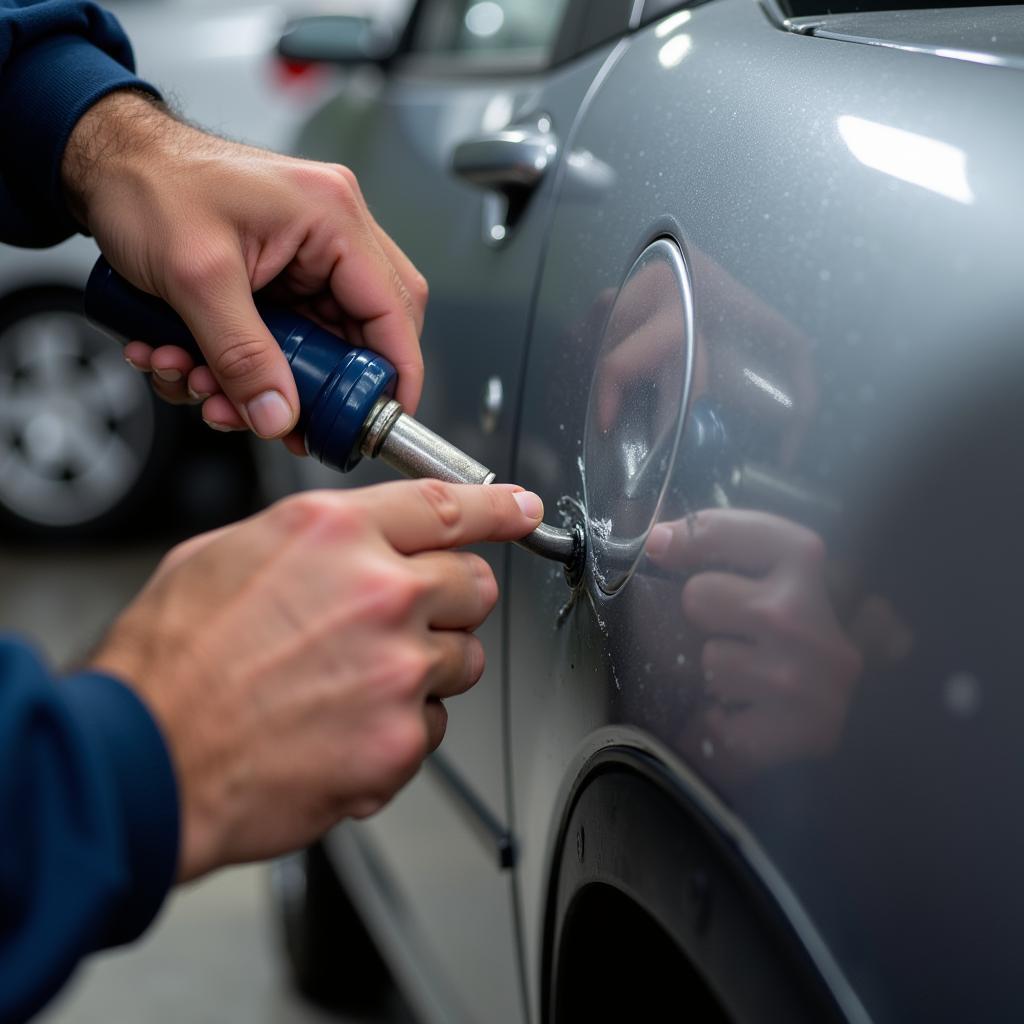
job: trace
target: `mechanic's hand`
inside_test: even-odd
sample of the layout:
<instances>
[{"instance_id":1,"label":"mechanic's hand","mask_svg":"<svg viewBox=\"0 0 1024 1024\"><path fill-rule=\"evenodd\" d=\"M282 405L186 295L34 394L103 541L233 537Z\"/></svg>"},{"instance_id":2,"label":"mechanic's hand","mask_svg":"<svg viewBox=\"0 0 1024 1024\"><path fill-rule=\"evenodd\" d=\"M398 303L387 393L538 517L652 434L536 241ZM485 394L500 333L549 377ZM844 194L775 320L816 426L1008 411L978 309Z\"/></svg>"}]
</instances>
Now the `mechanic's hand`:
<instances>
[{"instance_id":1,"label":"mechanic's hand","mask_svg":"<svg viewBox=\"0 0 1024 1024\"><path fill-rule=\"evenodd\" d=\"M841 735L853 689L862 672L862 655L837 621L826 585L824 543L816 533L789 520L759 511L710 508L678 522L657 524L648 540L648 556L654 561L690 576L682 590L682 609L687 621L703 633L702 665L707 703L698 725L701 736L712 741L715 749L745 769L760 769L798 758L820 756L833 750Z\"/></svg>"},{"instance_id":2,"label":"mechanic's hand","mask_svg":"<svg viewBox=\"0 0 1024 1024\"><path fill-rule=\"evenodd\" d=\"M311 492L287 499L245 522L188 541L171 552L136 600L118 620L94 657L94 666L127 681L151 708L167 739L178 779L182 811L181 879L191 878L224 864L273 856L309 843L343 817L375 813L411 776L444 735L447 714L440 700L471 688L484 670L484 651L472 633L497 602L497 584L486 562L474 554L441 550L479 541L517 539L536 527L543 513L540 498L513 486L450 485L432 480L394 483L358 490Z\"/></svg>"},{"instance_id":3,"label":"mechanic's hand","mask_svg":"<svg viewBox=\"0 0 1024 1024\"><path fill-rule=\"evenodd\" d=\"M294 159L215 138L178 121L138 93L117 92L96 103L75 126L65 152L62 173L71 209L96 239L111 264L133 284L168 301L185 320L206 356L210 367L196 367L183 349L132 343L125 355L138 369L153 370L156 390L171 401L202 400L204 419L221 430L250 428L263 437L284 437L295 427L299 401L289 366L255 309L252 293L271 285L275 299L297 306L320 323L389 358L398 371L398 401L414 412L422 388L423 366L418 340L427 296L425 279L372 218L352 172L341 166Z\"/></svg>"}]
</instances>

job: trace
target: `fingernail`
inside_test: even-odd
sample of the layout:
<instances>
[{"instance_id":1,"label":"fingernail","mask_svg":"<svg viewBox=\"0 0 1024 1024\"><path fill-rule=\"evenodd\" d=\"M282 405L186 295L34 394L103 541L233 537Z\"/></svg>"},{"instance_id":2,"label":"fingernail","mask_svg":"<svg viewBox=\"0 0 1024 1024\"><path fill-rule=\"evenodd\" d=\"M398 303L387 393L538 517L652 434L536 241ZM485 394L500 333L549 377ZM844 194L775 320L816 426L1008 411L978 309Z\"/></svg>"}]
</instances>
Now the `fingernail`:
<instances>
[{"instance_id":1,"label":"fingernail","mask_svg":"<svg viewBox=\"0 0 1024 1024\"><path fill-rule=\"evenodd\" d=\"M532 519L540 519L543 514L543 504L539 496L532 492L526 491L521 491L513 494L513 497L523 514Z\"/></svg>"},{"instance_id":2,"label":"fingernail","mask_svg":"<svg viewBox=\"0 0 1024 1024\"><path fill-rule=\"evenodd\" d=\"M673 532L670 526L660 523L654 525L650 532L645 547L646 554L654 558L658 558L666 554L672 542Z\"/></svg>"},{"instance_id":3,"label":"fingernail","mask_svg":"<svg viewBox=\"0 0 1024 1024\"><path fill-rule=\"evenodd\" d=\"M195 401L205 401L206 398L210 397L210 393L201 393L197 392L190 386L187 387L187 392L190 398Z\"/></svg>"},{"instance_id":4,"label":"fingernail","mask_svg":"<svg viewBox=\"0 0 1024 1024\"><path fill-rule=\"evenodd\" d=\"M168 383L173 383L182 379L182 372L176 369L159 369L155 368L152 372L161 380Z\"/></svg>"},{"instance_id":5,"label":"fingernail","mask_svg":"<svg viewBox=\"0 0 1024 1024\"><path fill-rule=\"evenodd\" d=\"M124 356L124 361L132 368L141 372L148 372L142 367L135 363L132 359L127 356Z\"/></svg>"},{"instance_id":6,"label":"fingernail","mask_svg":"<svg viewBox=\"0 0 1024 1024\"><path fill-rule=\"evenodd\" d=\"M274 390L269 390L252 399L245 407L246 415L252 429L260 436L266 438L273 438L285 432L292 423L292 411L283 395Z\"/></svg>"},{"instance_id":7,"label":"fingernail","mask_svg":"<svg viewBox=\"0 0 1024 1024\"><path fill-rule=\"evenodd\" d=\"M204 417L204 423L210 428L219 432L234 432L240 429L236 427L207 420Z\"/></svg>"}]
</instances>

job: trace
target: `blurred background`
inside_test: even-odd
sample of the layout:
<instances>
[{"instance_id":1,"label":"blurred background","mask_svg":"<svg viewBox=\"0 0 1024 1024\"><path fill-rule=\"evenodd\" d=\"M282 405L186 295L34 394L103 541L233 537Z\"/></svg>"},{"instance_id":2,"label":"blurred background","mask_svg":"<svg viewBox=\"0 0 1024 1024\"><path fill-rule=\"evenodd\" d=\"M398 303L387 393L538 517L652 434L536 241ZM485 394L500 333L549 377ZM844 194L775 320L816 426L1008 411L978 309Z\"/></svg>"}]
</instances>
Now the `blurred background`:
<instances>
[{"instance_id":1,"label":"blurred background","mask_svg":"<svg viewBox=\"0 0 1024 1024\"><path fill-rule=\"evenodd\" d=\"M246 436L213 433L204 427L197 409L170 409L155 398L146 379L125 365L119 345L87 322L81 312L82 287L98 252L92 240L78 236L51 250L0 249L0 629L30 638L62 669L78 665L166 552L177 540L251 513L282 488L278 479L269 488L261 454ZM386 1001L356 1017L317 1007L295 995L280 951L266 867L229 870L174 894L145 940L137 946L93 958L43 1017L48 1022L170 1021L227 1022L405 1021L405 1010ZM306 14L343 13L372 19L385 33L402 27L411 0L290 0L272 5L233 0L116 0L105 4L121 20L134 44L139 73L161 89L166 99L192 122L228 137L287 153L306 118L345 85L346 71L286 61L275 50L288 19Z\"/></svg>"}]
</instances>

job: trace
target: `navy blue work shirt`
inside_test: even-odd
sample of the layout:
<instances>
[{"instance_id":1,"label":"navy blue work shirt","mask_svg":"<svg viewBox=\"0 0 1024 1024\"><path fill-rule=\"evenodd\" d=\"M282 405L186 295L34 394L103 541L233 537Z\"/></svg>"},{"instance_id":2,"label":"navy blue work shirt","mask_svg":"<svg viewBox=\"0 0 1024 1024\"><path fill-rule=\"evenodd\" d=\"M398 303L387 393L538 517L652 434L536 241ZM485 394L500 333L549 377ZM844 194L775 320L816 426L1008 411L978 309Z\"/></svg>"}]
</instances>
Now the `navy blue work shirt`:
<instances>
[{"instance_id":1,"label":"navy blue work shirt","mask_svg":"<svg viewBox=\"0 0 1024 1024\"><path fill-rule=\"evenodd\" d=\"M137 937L153 919L173 881L177 864L179 817L176 783L167 747L149 711L130 689L111 677L88 673L57 680L28 646L0 636L0 1024L27 1020L60 988L84 954ZM60 161L71 130L83 113L109 92L126 87L154 91L134 76L132 48L114 18L93 3L73 0L0 0L0 241L25 246L50 246L78 230L66 207L60 185Z\"/></svg>"}]
</instances>

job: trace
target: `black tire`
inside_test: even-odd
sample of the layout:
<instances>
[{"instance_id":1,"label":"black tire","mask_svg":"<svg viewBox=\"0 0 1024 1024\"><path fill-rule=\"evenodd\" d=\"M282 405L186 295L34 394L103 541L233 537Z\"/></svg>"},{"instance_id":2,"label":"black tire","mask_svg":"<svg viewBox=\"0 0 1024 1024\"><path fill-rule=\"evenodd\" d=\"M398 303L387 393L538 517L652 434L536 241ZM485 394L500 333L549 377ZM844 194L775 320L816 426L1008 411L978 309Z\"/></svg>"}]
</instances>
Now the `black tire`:
<instances>
[{"instance_id":1,"label":"black tire","mask_svg":"<svg viewBox=\"0 0 1024 1024\"><path fill-rule=\"evenodd\" d=\"M155 494L175 445L179 422L171 410L154 395L147 380L124 364L119 345L84 318L81 292L67 287L42 287L17 293L0 302L0 522L6 535L52 539L105 536L128 524Z\"/></svg>"},{"instance_id":2,"label":"black tire","mask_svg":"<svg viewBox=\"0 0 1024 1024\"><path fill-rule=\"evenodd\" d=\"M317 1004L339 1010L364 1010L382 1005L392 988L390 974L321 845L316 844L307 850L278 860L272 867L272 883L275 907L286 961L293 984L300 993Z\"/></svg>"}]
</instances>

